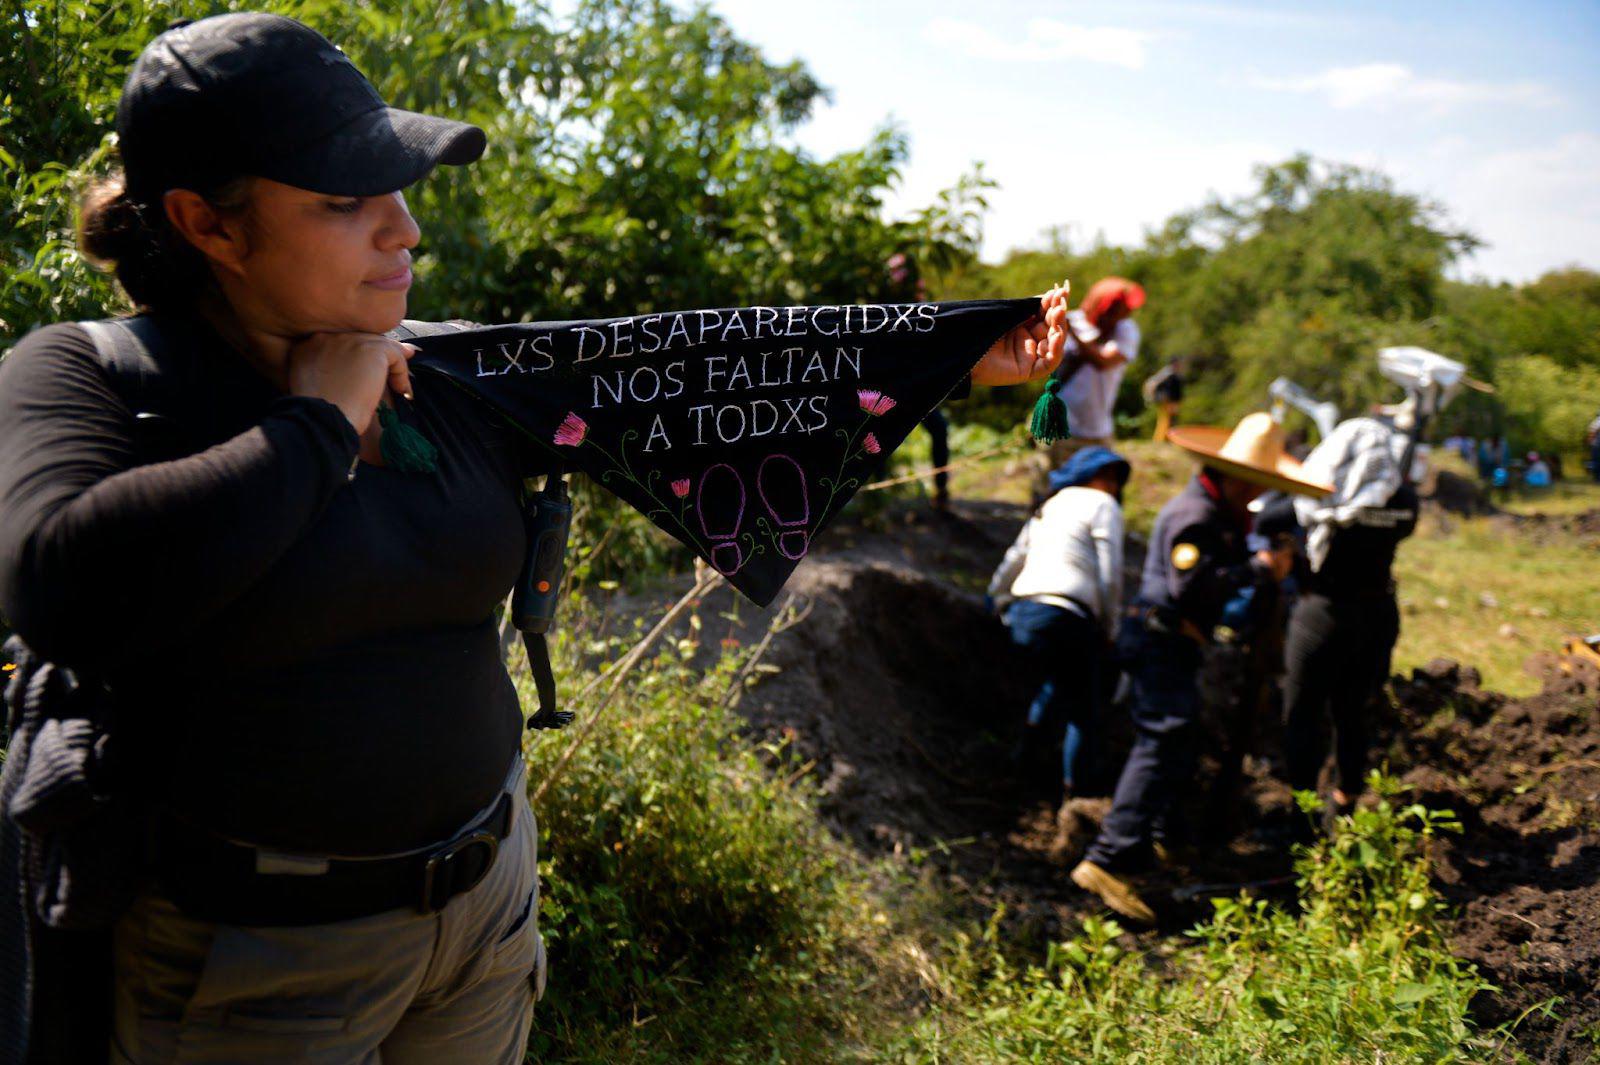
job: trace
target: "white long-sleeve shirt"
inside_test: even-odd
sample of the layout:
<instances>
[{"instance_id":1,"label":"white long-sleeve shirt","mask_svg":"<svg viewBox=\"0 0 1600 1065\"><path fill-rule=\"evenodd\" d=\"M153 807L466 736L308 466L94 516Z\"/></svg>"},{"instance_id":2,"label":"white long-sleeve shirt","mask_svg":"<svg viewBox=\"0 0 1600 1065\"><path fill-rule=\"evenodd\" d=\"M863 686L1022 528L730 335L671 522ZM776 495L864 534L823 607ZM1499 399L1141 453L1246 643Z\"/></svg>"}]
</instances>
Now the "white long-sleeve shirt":
<instances>
[{"instance_id":1,"label":"white long-sleeve shirt","mask_svg":"<svg viewBox=\"0 0 1600 1065\"><path fill-rule=\"evenodd\" d=\"M1123 519L1120 507L1112 496L1095 488L1070 487L1055 493L1023 527L991 579L988 591L998 604L1010 599L1036 599L1075 609L1074 602L1087 606L1109 637L1114 638L1121 614L1123 547Z\"/></svg>"},{"instance_id":2,"label":"white long-sleeve shirt","mask_svg":"<svg viewBox=\"0 0 1600 1065\"><path fill-rule=\"evenodd\" d=\"M1061 390L1060 396L1067 409L1070 434L1073 438L1110 440L1114 435L1113 408L1121 381L1129 364L1137 358L1141 337L1139 327L1132 318L1124 318L1115 325L1110 338L1126 361L1108 369L1101 369L1086 363L1078 369ZM1076 334L1090 341L1101 339L1098 332L1079 309L1068 312ZM1074 355L1079 347L1070 335L1067 342L1067 352Z\"/></svg>"}]
</instances>

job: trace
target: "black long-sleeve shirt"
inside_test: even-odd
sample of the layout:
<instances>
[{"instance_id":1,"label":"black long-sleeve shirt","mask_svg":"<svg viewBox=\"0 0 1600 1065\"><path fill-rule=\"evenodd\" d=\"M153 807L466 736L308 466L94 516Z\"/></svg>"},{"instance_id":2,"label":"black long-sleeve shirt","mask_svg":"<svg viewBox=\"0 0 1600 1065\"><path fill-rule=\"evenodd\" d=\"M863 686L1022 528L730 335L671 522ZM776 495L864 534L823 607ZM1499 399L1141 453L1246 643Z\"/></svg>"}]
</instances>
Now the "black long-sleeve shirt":
<instances>
[{"instance_id":1,"label":"black long-sleeve shirt","mask_svg":"<svg viewBox=\"0 0 1600 1065\"><path fill-rule=\"evenodd\" d=\"M489 410L445 380L419 374L400 414L438 446L438 472L414 474L357 462L358 437L336 405L317 398L288 396L253 368L200 317L175 320L181 342L157 354L169 387L162 420L138 419L113 386L83 328L66 322L31 332L0 364L0 611L39 654L104 673L129 707L121 726L135 746L140 778L154 796L184 817L238 838L285 848L356 854L406 849L445 837L491 799L520 743L522 713L499 655L492 611L514 581L526 544L516 497L521 479L541 471L538 457Z\"/></svg>"},{"instance_id":2,"label":"black long-sleeve shirt","mask_svg":"<svg viewBox=\"0 0 1600 1065\"><path fill-rule=\"evenodd\" d=\"M1404 482L1383 506L1362 509L1349 524L1335 528L1322 565L1308 580L1308 589L1333 598L1346 598L1389 594L1393 564L1399 543L1414 533L1418 516L1418 495L1414 486Z\"/></svg>"}]
</instances>

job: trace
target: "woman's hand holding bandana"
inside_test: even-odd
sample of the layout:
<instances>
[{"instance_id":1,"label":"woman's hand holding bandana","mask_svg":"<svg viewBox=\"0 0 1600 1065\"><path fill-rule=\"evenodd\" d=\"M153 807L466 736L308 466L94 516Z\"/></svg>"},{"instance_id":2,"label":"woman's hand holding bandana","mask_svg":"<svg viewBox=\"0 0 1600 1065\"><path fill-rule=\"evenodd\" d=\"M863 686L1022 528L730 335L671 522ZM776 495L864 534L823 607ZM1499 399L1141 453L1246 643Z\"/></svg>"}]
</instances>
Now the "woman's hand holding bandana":
<instances>
[{"instance_id":1,"label":"woman's hand holding bandana","mask_svg":"<svg viewBox=\"0 0 1600 1065\"><path fill-rule=\"evenodd\" d=\"M997 386L1017 384L1045 377L1057 367L1065 352L1068 287L1064 285L1052 289L1041 297L1040 314L1008 332L995 342L973 369L971 377L973 385Z\"/></svg>"},{"instance_id":2,"label":"woman's hand holding bandana","mask_svg":"<svg viewBox=\"0 0 1600 1065\"><path fill-rule=\"evenodd\" d=\"M1065 287L1021 299L701 309L572 322L511 323L417 337L416 372L441 374L489 404L534 441L623 500L721 572L739 590L763 606L771 602L822 529L933 407L969 376L978 385L1006 385L1042 378L1060 365L1067 345Z\"/></svg>"}]
</instances>

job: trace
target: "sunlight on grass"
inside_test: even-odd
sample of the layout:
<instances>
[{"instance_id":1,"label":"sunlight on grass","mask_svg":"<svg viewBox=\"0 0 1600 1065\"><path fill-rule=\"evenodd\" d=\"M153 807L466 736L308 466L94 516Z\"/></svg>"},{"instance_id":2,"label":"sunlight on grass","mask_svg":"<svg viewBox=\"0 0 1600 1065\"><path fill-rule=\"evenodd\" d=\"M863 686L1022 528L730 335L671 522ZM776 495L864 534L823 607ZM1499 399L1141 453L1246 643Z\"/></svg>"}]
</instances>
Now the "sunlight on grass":
<instances>
[{"instance_id":1,"label":"sunlight on grass","mask_svg":"<svg viewBox=\"0 0 1600 1065\"><path fill-rule=\"evenodd\" d=\"M1429 516L1413 538L1402 545L1395 570L1401 588L1402 631L1393 666L1402 672L1436 657L1448 657L1480 669L1485 687L1519 696L1537 691L1538 683L1521 669L1526 658L1535 651L1558 649L1563 636L1600 627L1600 583L1594 579L1595 547L1572 537L1537 538L1511 528L1504 519L1440 520Z\"/></svg>"},{"instance_id":2,"label":"sunlight on grass","mask_svg":"<svg viewBox=\"0 0 1600 1065\"><path fill-rule=\"evenodd\" d=\"M1527 490L1507 500L1496 500L1496 505L1509 512L1517 514L1531 514L1538 513L1554 516L1571 516L1600 508L1600 483L1579 481L1566 481L1542 490Z\"/></svg>"}]
</instances>

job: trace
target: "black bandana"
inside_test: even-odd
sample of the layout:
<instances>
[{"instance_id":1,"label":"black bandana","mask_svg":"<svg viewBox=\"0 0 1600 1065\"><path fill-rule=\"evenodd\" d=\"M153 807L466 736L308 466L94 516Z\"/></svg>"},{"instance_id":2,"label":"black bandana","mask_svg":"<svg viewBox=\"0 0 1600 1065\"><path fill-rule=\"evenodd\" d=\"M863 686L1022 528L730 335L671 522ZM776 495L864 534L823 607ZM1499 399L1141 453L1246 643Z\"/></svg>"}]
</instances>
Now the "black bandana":
<instances>
[{"instance_id":1,"label":"black bandana","mask_svg":"<svg viewBox=\"0 0 1600 1065\"><path fill-rule=\"evenodd\" d=\"M1035 299L699 310L585 321L504 325L417 338L413 367L443 373L497 409L526 434L622 498L723 573L732 585L761 605L771 602L820 530L926 415L962 381L996 339L1039 313L1040 301Z\"/></svg>"}]
</instances>

